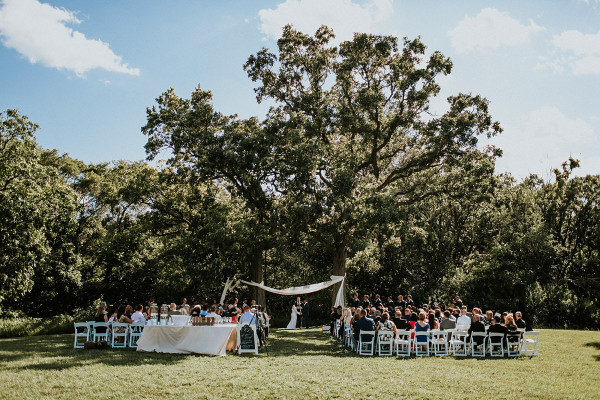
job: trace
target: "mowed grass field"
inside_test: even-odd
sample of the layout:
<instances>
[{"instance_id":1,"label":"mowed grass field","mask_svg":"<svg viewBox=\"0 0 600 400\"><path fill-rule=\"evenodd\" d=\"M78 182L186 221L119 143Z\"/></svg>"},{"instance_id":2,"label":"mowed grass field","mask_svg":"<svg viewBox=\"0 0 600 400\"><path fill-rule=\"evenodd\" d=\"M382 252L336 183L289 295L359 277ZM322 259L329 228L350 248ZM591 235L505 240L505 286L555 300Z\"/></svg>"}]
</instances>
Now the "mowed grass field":
<instances>
[{"instance_id":1,"label":"mowed grass field","mask_svg":"<svg viewBox=\"0 0 600 400\"><path fill-rule=\"evenodd\" d=\"M586 331L540 330L540 357L511 359L435 358L360 357L347 350L336 340L315 328L301 331L273 331L269 339L268 354L262 349L260 356L229 354L225 357L142 353L131 350L76 350L72 348L73 335L61 335L0 339L0 398L5 399L188 399L397 399L406 398L429 399L563 399L567 398L600 399L600 332Z\"/></svg>"}]
</instances>

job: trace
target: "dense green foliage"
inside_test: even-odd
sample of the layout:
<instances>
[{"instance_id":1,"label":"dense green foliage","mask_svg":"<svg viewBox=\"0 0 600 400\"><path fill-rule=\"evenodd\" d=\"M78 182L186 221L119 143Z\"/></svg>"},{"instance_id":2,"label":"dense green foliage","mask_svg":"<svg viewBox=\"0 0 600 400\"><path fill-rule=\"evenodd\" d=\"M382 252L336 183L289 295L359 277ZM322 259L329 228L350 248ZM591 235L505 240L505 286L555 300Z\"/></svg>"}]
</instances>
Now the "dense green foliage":
<instances>
[{"instance_id":1,"label":"dense green foliage","mask_svg":"<svg viewBox=\"0 0 600 400\"><path fill-rule=\"evenodd\" d=\"M286 27L276 55L264 49L250 57L244 68L257 86L257 101L269 100L273 106L264 121L224 115L213 109L210 92L197 88L187 100L168 89L147 112L147 123L143 128L149 161L167 154L165 164L152 165L145 162L119 162L89 165L38 146L34 137L37 126L13 109L0 116L0 316L17 309L34 318L69 313L103 299L115 304L142 303L153 297L160 302L218 299L227 277L250 279L279 287L322 281L333 274L347 274L347 292L392 295L411 293L417 302L446 302L458 293L468 305L504 311L520 308L531 322L548 326L600 327L600 175L573 177L578 162L571 159L554 172L554 180L545 182L533 175L519 183L509 176L494 174L494 161L502 152L496 148L477 149L478 135L497 135L502 129L488 114L488 102L482 97L463 93L449 98L449 111L439 117L428 114L428 101L440 91L435 77L451 73L452 62L436 51L424 61L425 46L417 39L399 45L393 37L360 35L336 48L328 44L334 33L323 27L312 37ZM243 288L233 295L266 301L272 314L288 316L289 299ZM311 295L315 320L328 316L330 292Z\"/></svg>"}]
</instances>

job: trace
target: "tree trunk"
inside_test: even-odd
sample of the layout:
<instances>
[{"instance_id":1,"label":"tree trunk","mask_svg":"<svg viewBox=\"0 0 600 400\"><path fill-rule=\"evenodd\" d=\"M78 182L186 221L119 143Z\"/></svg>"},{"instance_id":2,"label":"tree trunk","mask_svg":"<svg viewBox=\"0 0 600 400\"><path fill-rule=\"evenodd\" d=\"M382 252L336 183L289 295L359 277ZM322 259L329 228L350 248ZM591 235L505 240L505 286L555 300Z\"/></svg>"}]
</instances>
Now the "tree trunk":
<instances>
[{"instance_id":1,"label":"tree trunk","mask_svg":"<svg viewBox=\"0 0 600 400\"><path fill-rule=\"evenodd\" d=\"M262 249L258 248L252 253L251 258L251 280L257 283L263 282L264 278L264 273L263 264L264 258ZM266 299L264 290L255 286L252 286L252 299L256 301L258 305L266 306Z\"/></svg>"},{"instance_id":2,"label":"tree trunk","mask_svg":"<svg viewBox=\"0 0 600 400\"><path fill-rule=\"evenodd\" d=\"M345 235L343 241L334 248L333 257L333 275L340 276L344 276L346 272L346 263L347 251L346 247L347 241L347 235ZM345 279L344 281L333 285L332 298L332 305L334 305L340 285L344 285L343 291L344 297L344 303L345 301Z\"/></svg>"}]
</instances>

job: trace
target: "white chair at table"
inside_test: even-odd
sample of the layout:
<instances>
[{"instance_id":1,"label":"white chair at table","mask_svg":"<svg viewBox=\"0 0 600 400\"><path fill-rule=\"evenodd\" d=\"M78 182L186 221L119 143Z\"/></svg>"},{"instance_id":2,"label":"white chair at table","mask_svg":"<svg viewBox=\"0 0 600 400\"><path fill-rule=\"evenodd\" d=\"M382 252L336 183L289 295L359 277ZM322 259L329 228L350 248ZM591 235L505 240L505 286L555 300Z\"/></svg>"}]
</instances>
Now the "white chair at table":
<instances>
[{"instance_id":1,"label":"white chair at table","mask_svg":"<svg viewBox=\"0 0 600 400\"><path fill-rule=\"evenodd\" d=\"M363 331L361 330L359 334L358 349L358 355L374 355L375 339L376 331ZM366 338L370 335L370 339Z\"/></svg>"},{"instance_id":2,"label":"white chair at table","mask_svg":"<svg viewBox=\"0 0 600 400\"><path fill-rule=\"evenodd\" d=\"M471 357L486 357L486 348L487 332L471 332L470 342L471 352ZM477 344L477 337L481 337L481 344Z\"/></svg>"},{"instance_id":3,"label":"white chair at table","mask_svg":"<svg viewBox=\"0 0 600 400\"><path fill-rule=\"evenodd\" d=\"M468 354L467 342L468 332L463 330L456 330L452 332L452 337L450 342L453 354L455 357L458 356L466 357Z\"/></svg>"},{"instance_id":4,"label":"white chair at table","mask_svg":"<svg viewBox=\"0 0 600 400\"><path fill-rule=\"evenodd\" d=\"M245 353L253 353L258 355L258 336L256 331L256 327L254 324L245 323L241 324L238 324L237 329L237 340L238 354ZM243 344L241 340L242 331L244 331L244 335L248 335L249 332L248 329L252 329L253 343L254 347L250 348L242 348Z\"/></svg>"},{"instance_id":5,"label":"white chair at table","mask_svg":"<svg viewBox=\"0 0 600 400\"><path fill-rule=\"evenodd\" d=\"M74 348L84 348L84 343L89 340L88 339L89 335L88 329L89 330L87 322L81 322L77 323L74 323L75 336L74 339ZM80 339L84 339L82 344Z\"/></svg>"},{"instance_id":6,"label":"white chair at table","mask_svg":"<svg viewBox=\"0 0 600 400\"><path fill-rule=\"evenodd\" d=\"M435 330L437 331L432 331L431 336L431 342L433 350L435 356L448 356L449 352L448 332L446 331Z\"/></svg>"},{"instance_id":7,"label":"white chair at table","mask_svg":"<svg viewBox=\"0 0 600 400\"><path fill-rule=\"evenodd\" d=\"M130 348L137 348L137 343L138 339L141 337L145 324L141 322L135 322L130 325L129 342L129 344L128 344Z\"/></svg>"},{"instance_id":8,"label":"white chair at table","mask_svg":"<svg viewBox=\"0 0 600 400\"><path fill-rule=\"evenodd\" d=\"M108 323L102 322L95 322L93 326L93 341L96 342L101 339L106 340L104 341L109 342L109 336L110 332ZM98 330L100 329L104 329L104 332L99 332Z\"/></svg>"},{"instance_id":9,"label":"white chair at table","mask_svg":"<svg viewBox=\"0 0 600 400\"><path fill-rule=\"evenodd\" d=\"M504 357L504 334L499 332L488 332L488 349L490 357Z\"/></svg>"},{"instance_id":10,"label":"white chair at table","mask_svg":"<svg viewBox=\"0 0 600 400\"><path fill-rule=\"evenodd\" d=\"M112 324L111 347L116 348L127 348L127 341L129 333L129 324L125 323L113 322Z\"/></svg>"},{"instance_id":11,"label":"white chair at table","mask_svg":"<svg viewBox=\"0 0 600 400\"><path fill-rule=\"evenodd\" d=\"M415 356L428 356L431 354L429 353L430 347L429 345L430 341L430 331L415 331L415 335L414 337L413 344L415 348ZM419 338L424 338L424 340L419 341Z\"/></svg>"},{"instance_id":12,"label":"white chair at table","mask_svg":"<svg viewBox=\"0 0 600 400\"><path fill-rule=\"evenodd\" d=\"M523 333L522 344L522 355L526 356L530 356L530 357L539 355L538 345L539 335L539 331L526 331Z\"/></svg>"},{"instance_id":13,"label":"white chair at table","mask_svg":"<svg viewBox=\"0 0 600 400\"><path fill-rule=\"evenodd\" d=\"M394 335L393 331L381 329L377 331L377 352L379 356L392 356L394 347Z\"/></svg>"}]
</instances>

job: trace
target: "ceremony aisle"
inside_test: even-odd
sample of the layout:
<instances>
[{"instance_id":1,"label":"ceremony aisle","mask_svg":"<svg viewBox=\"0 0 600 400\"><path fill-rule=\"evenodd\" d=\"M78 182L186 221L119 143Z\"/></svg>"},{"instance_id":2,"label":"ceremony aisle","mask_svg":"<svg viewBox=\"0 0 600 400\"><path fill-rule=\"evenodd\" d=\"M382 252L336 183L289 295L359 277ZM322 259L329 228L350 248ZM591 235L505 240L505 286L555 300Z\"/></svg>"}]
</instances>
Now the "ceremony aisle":
<instances>
[{"instance_id":1,"label":"ceremony aisle","mask_svg":"<svg viewBox=\"0 0 600 400\"><path fill-rule=\"evenodd\" d=\"M83 398L119 399L124 398L194 398L319 399L340 398L344 399L427 398L461 399L518 398L536 399L597 398L597 388L600 384L598 369L600 365L600 333L590 331L540 330L540 357L511 359L456 359L452 357L412 359L389 357L360 357L317 328L290 331L274 330L268 341L268 354L263 348L258 356L230 354L226 357L142 353L131 350L73 350L72 345L73 335L59 335L0 339L0 399Z\"/></svg>"}]
</instances>

